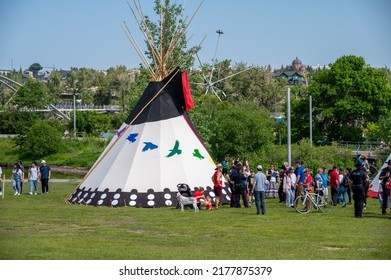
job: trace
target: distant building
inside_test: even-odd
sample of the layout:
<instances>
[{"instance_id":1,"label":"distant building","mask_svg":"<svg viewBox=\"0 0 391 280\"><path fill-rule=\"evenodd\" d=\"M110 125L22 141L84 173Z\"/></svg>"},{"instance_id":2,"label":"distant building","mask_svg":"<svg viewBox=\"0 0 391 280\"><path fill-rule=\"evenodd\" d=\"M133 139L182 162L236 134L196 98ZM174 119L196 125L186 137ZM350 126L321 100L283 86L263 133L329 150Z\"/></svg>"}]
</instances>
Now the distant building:
<instances>
[{"instance_id":1,"label":"distant building","mask_svg":"<svg viewBox=\"0 0 391 280\"><path fill-rule=\"evenodd\" d=\"M27 70L24 70L22 74L24 78L34 78L33 72L32 71L25 69Z\"/></svg>"},{"instance_id":2,"label":"distant building","mask_svg":"<svg viewBox=\"0 0 391 280\"><path fill-rule=\"evenodd\" d=\"M0 75L6 76L12 71L9 70L0 69Z\"/></svg>"},{"instance_id":3,"label":"distant building","mask_svg":"<svg viewBox=\"0 0 391 280\"><path fill-rule=\"evenodd\" d=\"M287 80L287 84L290 85L294 85L301 84L306 85L307 83L304 74L305 68L301 61L297 56L296 59L292 61L291 65L279 70L275 70L272 75L273 79L284 78Z\"/></svg>"}]
</instances>

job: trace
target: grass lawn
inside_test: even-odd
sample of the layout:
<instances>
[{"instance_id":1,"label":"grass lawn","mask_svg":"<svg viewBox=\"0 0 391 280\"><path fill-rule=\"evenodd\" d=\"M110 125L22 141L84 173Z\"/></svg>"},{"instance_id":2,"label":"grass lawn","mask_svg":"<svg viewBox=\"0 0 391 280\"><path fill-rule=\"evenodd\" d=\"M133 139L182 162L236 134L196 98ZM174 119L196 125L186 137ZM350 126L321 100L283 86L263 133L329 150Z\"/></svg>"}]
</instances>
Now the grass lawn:
<instances>
[{"instance_id":1,"label":"grass lawn","mask_svg":"<svg viewBox=\"0 0 391 280\"><path fill-rule=\"evenodd\" d=\"M290 260L294 259L333 260L378 259L391 260L391 225L390 214L381 216L378 199L368 199L368 204L364 219L355 219L353 204L344 209L339 205L330 214L314 213L304 215L298 214L293 208L287 209L275 199L267 199L267 212L265 216L255 215L255 208L232 209L225 205L218 211L201 211L197 213L187 209L182 213L173 207L149 209L126 207L119 208L99 207L80 205L68 205L64 201L77 185L69 183L50 183L51 193L47 195L31 196L25 193L15 197L8 182L4 201L0 196L0 259L19 260L83 259L132 260L151 260L155 259L168 260L205 260L265 259Z\"/></svg>"}]
</instances>

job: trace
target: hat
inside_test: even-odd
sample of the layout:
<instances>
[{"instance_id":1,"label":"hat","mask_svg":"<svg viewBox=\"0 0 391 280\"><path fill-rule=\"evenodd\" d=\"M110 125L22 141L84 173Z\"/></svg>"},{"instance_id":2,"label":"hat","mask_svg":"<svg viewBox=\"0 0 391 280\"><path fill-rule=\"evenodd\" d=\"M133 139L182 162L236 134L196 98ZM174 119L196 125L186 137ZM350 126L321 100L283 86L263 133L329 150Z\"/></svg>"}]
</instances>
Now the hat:
<instances>
[{"instance_id":1,"label":"hat","mask_svg":"<svg viewBox=\"0 0 391 280\"><path fill-rule=\"evenodd\" d=\"M387 160L389 161L386 161L387 164L391 164L391 159Z\"/></svg>"},{"instance_id":2,"label":"hat","mask_svg":"<svg viewBox=\"0 0 391 280\"><path fill-rule=\"evenodd\" d=\"M219 162L216 166L215 170L217 170L217 169L222 167L222 164L220 163Z\"/></svg>"},{"instance_id":3,"label":"hat","mask_svg":"<svg viewBox=\"0 0 391 280\"><path fill-rule=\"evenodd\" d=\"M262 170L262 166L260 165L258 165L257 168L257 170Z\"/></svg>"},{"instance_id":4,"label":"hat","mask_svg":"<svg viewBox=\"0 0 391 280\"><path fill-rule=\"evenodd\" d=\"M361 166L362 164L362 159L361 158L357 158L355 161L355 165L357 166Z\"/></svg>"},{"instance_id":5,"label":"hat","mask_svg":"<svg viewBox=\"0 0 391 280\"><path fill-rule=\"evenodd\" d=\"M43 159L41 162L42 165L42 163L46 163L45 159L44 161Z\"/></svg>"},{"instance_id":6,"label":"hat","mask_svg":"<svg viewBox=\"0 0 391 280\"><path fill-rule=\"evenodd\" d=\"M295 163L300 164L304 163L301 161L303 160L296 160Z\"/></svg>"}]
</instances>

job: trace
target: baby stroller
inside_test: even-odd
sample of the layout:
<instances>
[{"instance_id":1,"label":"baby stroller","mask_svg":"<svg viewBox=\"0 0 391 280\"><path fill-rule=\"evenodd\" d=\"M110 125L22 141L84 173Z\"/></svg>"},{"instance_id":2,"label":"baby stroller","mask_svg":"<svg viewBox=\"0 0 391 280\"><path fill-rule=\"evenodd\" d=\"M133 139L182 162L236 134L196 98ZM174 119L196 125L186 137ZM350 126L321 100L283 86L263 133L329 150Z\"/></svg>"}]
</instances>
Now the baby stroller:
<instances>
[{"instance_id":1,"label":"baby stroller","mask_svg":"<svg viewBox=\"0 0 391 280\"><path fill-rule=\"evenodd\" d=\"M180 194L185 197L192 197L191 189L190 188L187 184L183 183L181 183L177 185L177 188ZM180 207L180 205L178 201L176 207L178 210ZM185 207L190 207L191 209L193 208L192 205L185 205Z\"/></svg>"}]
</instances>

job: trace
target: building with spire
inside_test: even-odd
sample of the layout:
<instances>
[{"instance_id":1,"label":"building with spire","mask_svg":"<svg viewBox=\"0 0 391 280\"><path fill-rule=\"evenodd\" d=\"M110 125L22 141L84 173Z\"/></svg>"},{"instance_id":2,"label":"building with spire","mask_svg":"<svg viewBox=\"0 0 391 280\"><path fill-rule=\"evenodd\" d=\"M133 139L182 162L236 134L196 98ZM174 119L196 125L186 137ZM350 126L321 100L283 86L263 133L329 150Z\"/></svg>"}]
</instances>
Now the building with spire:
<instances>
[{"instance_id":1,"label":"building with spire","mask_svg":"<svg viewBox=\"0 0 391 280\"><path fill-rule=\"evenodd\" d=\"M292 62L291 66L288 66L284 68L274 71L272 76L274 79L283 78L287 80L287 85L296 85L301 84L306 85L307 83L305 78L304 73L305 68L301 61L297 56Z\"/></svg>"}]
</instances>

